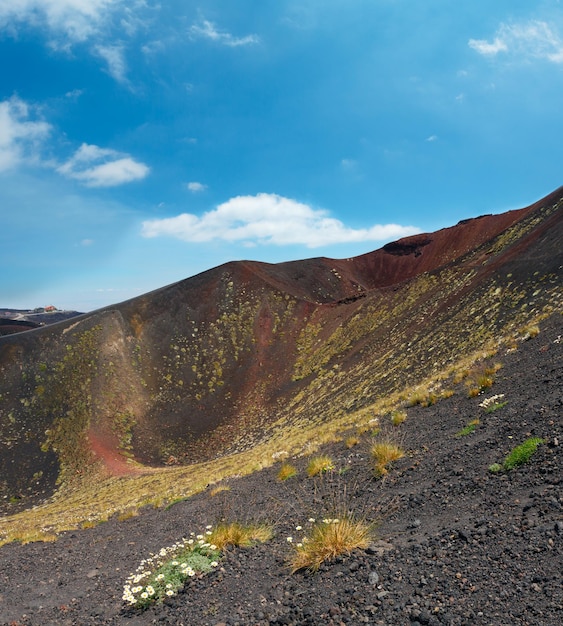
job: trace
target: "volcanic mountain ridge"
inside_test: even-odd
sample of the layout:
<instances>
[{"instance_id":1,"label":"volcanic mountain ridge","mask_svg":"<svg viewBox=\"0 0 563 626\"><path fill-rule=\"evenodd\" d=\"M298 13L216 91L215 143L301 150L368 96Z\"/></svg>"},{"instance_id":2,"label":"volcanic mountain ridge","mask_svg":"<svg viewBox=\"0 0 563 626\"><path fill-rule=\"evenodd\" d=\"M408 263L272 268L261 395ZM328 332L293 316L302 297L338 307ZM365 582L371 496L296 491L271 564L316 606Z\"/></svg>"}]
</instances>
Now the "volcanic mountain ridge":
<instances>
[{"instance_id":1,"label":"volcanic mountain ridge","mask_svg":"<svg viewBox=\"0 0 563 626\"><path fill-rule=\"evenodd\" d=\"M340 260L321 258L272 265L250 261L232 262L134 299L44 328L0 338L0 492L6 513L13 513L54 496L62 498L94 479L98 485L119 476L149 476L163 466L173 471L211 461L225 468L228 459L239 472L272 463L272 451L303 452L343 430L371 420L402 401L417 388L430 388L436 396L465 359L484 359L523 333L530 323L562 311L561 267L563 187L528 208L463 221L440 231L408 237L361 256ZM159 493L165 500L176 492Z\"/></svg>"}]
</instances>

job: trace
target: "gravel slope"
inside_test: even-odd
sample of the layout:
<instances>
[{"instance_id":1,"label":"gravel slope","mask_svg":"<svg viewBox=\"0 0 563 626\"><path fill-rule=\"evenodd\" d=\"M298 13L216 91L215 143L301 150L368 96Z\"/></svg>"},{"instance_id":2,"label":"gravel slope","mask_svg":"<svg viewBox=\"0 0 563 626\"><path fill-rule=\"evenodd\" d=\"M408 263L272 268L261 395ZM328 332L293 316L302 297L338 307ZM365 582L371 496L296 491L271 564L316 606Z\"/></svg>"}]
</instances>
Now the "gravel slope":
<instances>
[{"instance_id":1,"label":"gravel slope","mask_svg":"<svg viewBox=\"0 0 563 626\"><path fill-rule=\"evenodd\" d=\"M461 387L454 396L429 408L409 408L407 420L395 430L409 454L393 465L385 479L374 480L370 466L368 437L349 450L342 442L325 449L342 471L320 480L305 477L306 458L294 459L300 474L282 484L276 479L276 467L230 482L231 489L212 497L208 491L164 510L145 510L138 516L122 522L113 519L92 529L65 533L56 543L3 546L0 550L0 624L44 626L124 624L128 625L169 624L190 626L324 624L554 626L563 623L563 498L562 475L563 426L561 317L555 314L538 336L520 345L517 351L498 358L504 363L490 392L470 400ZM229 552L212 574L188 584L183 593L141 614L125 610L121 597L124 579L150 553L223 518L235 520L265 520L275 524L276 537L267 544ZM286 562L290 547L286 537L298 535L295 525L306 525L308 517L330 516L343 504L369 519L379 520L378 538L368 550L359 550L322 567L317 574L290 574ZM492 474L487 468L530 435L546 439L528 464L508 473ZM504 394L507 406L487 415L478 404L492 394ZM473 418L481 419L474 433L463 438L454 436Z\"/></svg>"}]
</instances>

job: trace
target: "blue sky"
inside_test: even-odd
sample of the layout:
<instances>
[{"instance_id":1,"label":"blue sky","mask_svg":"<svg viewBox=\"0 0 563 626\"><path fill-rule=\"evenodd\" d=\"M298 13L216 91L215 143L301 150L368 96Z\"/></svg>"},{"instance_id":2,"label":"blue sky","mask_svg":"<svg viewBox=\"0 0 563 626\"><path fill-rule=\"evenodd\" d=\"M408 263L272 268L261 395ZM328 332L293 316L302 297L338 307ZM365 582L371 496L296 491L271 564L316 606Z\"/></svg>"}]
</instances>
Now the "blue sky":
<instances>
[{"instance_id":1,"label":"blue sky","mask_svg":"<svg viewBox=\"0 0 563 626\"><path fill-rule=\"evenodd\" d=\"M25 308L48 305L88 311L133 297L231 260L246 259L274 262L318 256L341 258L358 255L413 232L437 230L469 217L526 206L562 184L563 8L558 0L501 0L464 3L441 0L205 0L0 0L0 306Z\"/></svg>"}]
</instances>

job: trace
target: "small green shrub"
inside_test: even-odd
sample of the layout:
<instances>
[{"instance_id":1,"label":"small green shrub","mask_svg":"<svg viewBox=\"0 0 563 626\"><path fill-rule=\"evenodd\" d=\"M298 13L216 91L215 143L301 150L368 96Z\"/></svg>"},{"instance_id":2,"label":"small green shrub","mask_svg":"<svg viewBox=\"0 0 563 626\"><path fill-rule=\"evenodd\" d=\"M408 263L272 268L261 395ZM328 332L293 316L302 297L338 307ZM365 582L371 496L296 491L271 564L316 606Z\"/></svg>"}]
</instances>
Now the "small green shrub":
<instances>
[{"instance_id":1,"label":"small green shrub","mask_svg":"<svg viewBox=\"0 0 563 626\"><path fill-rule=\"evenodd\" d=\"M477 425L480 423L479 419L475 419L471 421L462 429L455 435L458 438L472 434L475 430Z\"/></svg>"},{"instance_id":2,"label":"small green shrub","mask_svg":"<svg viewBox=\"0 0 563 626\"><path fill-rule=\"evenodd\" d=\"M544 439L533 437L528 439L518 446L517 446L508 454L503 463L503 467L507 471L526 463L535 452L540 444L544 443Z\"/></svg>"},{"instance_id":3,"label":"small green shrub","mask_svg":"<svg viewBox=\"0 0 563 626\"><path fill-rule=\"evenodd\" d=\"M502 470L502 466L498 463L494 463L489 466L489 471L493 473L497 473L501 471Z\"/></svg>"}]
</instances>

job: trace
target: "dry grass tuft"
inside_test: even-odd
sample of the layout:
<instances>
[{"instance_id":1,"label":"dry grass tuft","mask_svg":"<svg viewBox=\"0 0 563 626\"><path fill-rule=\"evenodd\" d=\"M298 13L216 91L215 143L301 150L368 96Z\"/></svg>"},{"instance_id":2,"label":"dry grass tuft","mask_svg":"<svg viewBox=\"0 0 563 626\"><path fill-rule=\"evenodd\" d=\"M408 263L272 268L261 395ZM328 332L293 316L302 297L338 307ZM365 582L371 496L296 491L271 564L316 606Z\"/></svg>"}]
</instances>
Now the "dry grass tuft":
<instances>
[{"instance_id":1,"label":"dry grass tuft","mask_svg":"<svg viewBox=\"0 0 563 626\"><path fill-rule=\"evenodd\" d=\"M391 413L391 423L395 426L397 426L403 423L407 418L407 412L405 411L400 410L396 410Z\"/></svg>"},{"instance_id":2,"label":"dry grass tuft","mask_svg":"<svg viewBox=\"0 0 563 626\"><path fill-rule=\"evenodd\" d=\"M215 487L214 487L210 490L209 494L213 497L223 492L229 491L232 489L227 485L219 485Z\"/></svg>"},{"instance_id":3,"label":"dry grass tuft","mask_svg":"<svg viewBox=\"0 0 563 626\"><path fill-rule=\"evenodd\" d=\"M348 449L349 449L359 444L360 442L360 438L356 436L350 436L345 440L345 444Z\"/></svg>"},{"instance_id":4,"label":"dry grass tuft","mask_svg":"<svg viewBox=\"0 0 563 626\"><path fill-rule=\"evenodd\" d=\"M375 463L375 470L376 476L384 476L387 472L387 465L392 462L397 460L403 457L405 453L403 449L395 443L390 441L380 441L373 444L371 451L372 457Z\"/></svg>"},{"instance_id":5,"label":"dry grass tuft","mask_svg":"<svg viewBox=\"0 0 563 626\"><path fill-rule=\"evenodd\" d=\"M220 550L224 550L227 546L244 547L248 547L257 543L263 543L271 539L273 535L273 530L271 526L265 523L257 524L242 524L238 522L220 523L220 524L212 530L210 535L206 538L209 543L216 546Z\"/></svg>"},{"instance_id":6,"label":"dry grass tuft","mask_svg":"<svg viewBox=\"0 0 563 626\"><path fill-rule=\"evenodd\" d=\"M277 476L278 480L283 481L287 480L297 475L297 471L296 467L288 463L283 463L278 472Z\"/></svg>"},{"instance_id":7,"label":"dry grass tuft","mask_svg":"<svg viewBox=\"0 0 563 626\"><path fill-rule=\"evenodd\" d=\"M347 554L358 548L367 548L373 540L374 526L362 520L358 521L349 516L342 519L333 519L315 523L308 536L304 538L303 542L295 546L295 551L289 562L293 573L303 569L313 572L317 571L323 562L334 558L342 554Z\"/></svg>"},{"instance_id":8,"label":"dry grass tuft","mask_svg":"<svg viewBox=\"0 0 563 626\"><path fill-rule=\"evenodd\" d=\"M328 456L324 455L320 455L312 458L309 462L307 466L306 471L307 475L311 477L331 471L334 469L334 464L332 459Z\"/></svg>"}]
</instances>

